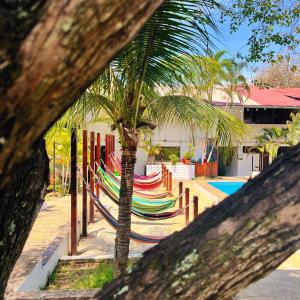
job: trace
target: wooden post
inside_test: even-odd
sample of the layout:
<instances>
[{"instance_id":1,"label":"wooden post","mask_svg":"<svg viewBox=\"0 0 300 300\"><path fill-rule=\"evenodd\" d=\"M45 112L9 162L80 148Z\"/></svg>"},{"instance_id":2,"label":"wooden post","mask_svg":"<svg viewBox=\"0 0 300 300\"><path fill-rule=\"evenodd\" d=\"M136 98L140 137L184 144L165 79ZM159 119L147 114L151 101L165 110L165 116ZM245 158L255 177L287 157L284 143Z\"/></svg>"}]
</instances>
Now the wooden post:
<instances>
[{"instance_id":1,"label":"wooden post","mask_svg":"<svg viewBox=\"0 0 300 300\"><path fill-rule=\"evenodd\" d=\"M56 191L56 174L55 169L56 171L56 144L54 140L53 145L53 191L55 195Z\"/></svg>"},{"instance_id":2,"label":"wooden post","mask_svg":"<svg viewBox=\"0 0 300 300\"><path fill-rule=\"evenodd\" d=\"M110 150L111 144L111 140L110 135L106 136L108 137L107 149L108 157L107 165L110 170L111 170L110 162L110 158L111 148Z\"/></svg>"},{"instance_id":3,"label":"wooden post","mask_svg":"<svg viewBox=\"0 0 300 300\"><path fill-rule=\"evenodd\" d=\"M168 181L168 190L171 195L172 193L172 172L169 172Z\"/></svg>"},{"instance_id":4,"label":"wooden post","mask_svg":"<svg viewBox=\"0 0 300 300\"><path fill-rule=\"evenodd\" d=\"M110 135L110 154L109 158L110 164L110 169L113 171L112 159L111 158L113 151L113 135Z\"/></svg>"},{"instance_id":5,"label":"wooden post","mask_svg":"<svg viewBox=\"0 0 300 300\"><path fill-rule=\"evenodd\" d=\"M108 167L109 161L109 141L108 143L109 139L109 135L106 134L105 137L105 163L106 167ZM105 171L108 172L108 170Z\"/></svg>"},{"instance_id":6,"label":"wooden post","mask_svg":"<svg viewBox=\"0 0 300 300\"><path fill-rule=\"evenodd\" d=\"M100 166L100 152L101 146L100 133L97 133L97 139L96 137L97 142L96 149L96 156L95 158L97 165L95 165L95 173L97 172L97 168L99 168L96 166ZM98 198L100 194L99 190L99 186L100 185L96 184L96 194Z\"/></svg>"},{"instance_id":7,"label":"wooden post","mask_svg":"<svg viewBox=\"0 0 300 300\"><path fill-rule=\"evenodd\" d=\"M110 151L111 149L110 154L111 154L110 158L111 170L114 171L114 168L111 157L111 156L116 154L114 154L115 148L115 136L113 135L111 135L111 147Z\"/></svg>"},{"instance_id":8,"label":"wooden post","mask_svg":"<svg viewBox=\"0 0 300 300\"><path fill-rule=\"evenodd\" d=\"M86 183L88 182L87 169L88 146L88 141L87 130L83 130L83 158L82 163L83 173L82 192L82 235L83 237L87 237L87 190Z\"/></svg>"},{"instance_id":9,"label":"wooden post","mask_svg":"<svg viewBox=\"0 0 300 300\"><path fill-rule=\"evenodd\" d=\"M76 129L72 129L71 140L71 185L70 183L71 191L71 255L76 255L77 253L77 144Z\"/></svg>"},{"instance_id":10,"label":"wooden post","mask_svg":"<svg viewBox=\"0 0 300 300\"><path fill-rule=\"evenodd\" d=\"M183 190L183 184L180 180L179 185L179 208L182 208L183 206L182 202L183 198L183 194L182 196Z\"/></svg>"},{"instance_id":11,"label":"wooden post","mask_svg":"<svg viewBox=\"0 0 300 300\"><path fill-rule=\"evenodd\" d=\"M194 196L193 198L194 212L194 220L197 218L198 214L198 196Z\"/></svg>"},{"instance_id":12,"label":"wooden post","mask_svg":"<svg viewBox=\"0 0 300 300\"><path fill-rule=\"evenodd\" d=\"M186 225L189 224L189 188L185 188L185 207L186 205L185 210L185 221Z\"/></svg>"},{"instance_id":13,"label":"wooden post","mask_svg":"<svg viewBox=\"0 0 300 300\"><path fill-rule=\"evenodd\" d=\"M90 132L90 166L93 171L95 170L95 134L94 132ZM90 197L90 222L94 222L94 203L92 197ZM92 191L93 193L94 191L94 176L91 171L90 174L90 187Z\"/></svg>"},{"instance_id":14,"label":"wooden post","mask_svg":"<svg viewBox=\"0 0 300 300\"><path fill-rule=\"evenodd\" d=\"M170 170L166 169L166 179L165 186L167 191L168 191L169 185L169 171Z\"/></svg>"}]
</instances>

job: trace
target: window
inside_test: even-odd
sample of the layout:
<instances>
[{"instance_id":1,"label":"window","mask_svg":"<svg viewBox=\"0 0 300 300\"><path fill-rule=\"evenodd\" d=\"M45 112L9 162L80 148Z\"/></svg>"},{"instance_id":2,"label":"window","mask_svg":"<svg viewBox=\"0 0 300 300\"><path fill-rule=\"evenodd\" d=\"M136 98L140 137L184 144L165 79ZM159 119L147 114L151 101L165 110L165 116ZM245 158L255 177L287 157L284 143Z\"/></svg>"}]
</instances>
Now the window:
<instances>
[{"instance_id":1,"label":"window","mask_svg":"<svg viewBox=\"0 0 300 300\"><path fill-rule=\"evenodd\" d=\"M176 155L180 158L180 147L161 147L160 152L160 154L156 155L155 158L156 160L163 161L170 161L169 157L171 154L175 154Z\"/></svg>"},{"instance_id":2,"label":"window","mask_svg":"<svg viewBox=\"0 0 300 300\"><path fill-rule=\"evenodd\" d=\"M248 124L285 124L287 120L290 120L290 115L293 111L295 113L299 110L293 109L269 108L244 108L244 122Z\"/></svg>"},{"instance_id":3,"label":"window","mask_svg":"<svg viewBox=\"0 0 300 300\"><path fill-rule=\"evenodd\" d=\"M256 149L252 147L254 146L243 146L243 153L249 154L250 153L258 153L260 152ZM252 148L254 149L251 149Z\"/></svg>"}]
</instances>

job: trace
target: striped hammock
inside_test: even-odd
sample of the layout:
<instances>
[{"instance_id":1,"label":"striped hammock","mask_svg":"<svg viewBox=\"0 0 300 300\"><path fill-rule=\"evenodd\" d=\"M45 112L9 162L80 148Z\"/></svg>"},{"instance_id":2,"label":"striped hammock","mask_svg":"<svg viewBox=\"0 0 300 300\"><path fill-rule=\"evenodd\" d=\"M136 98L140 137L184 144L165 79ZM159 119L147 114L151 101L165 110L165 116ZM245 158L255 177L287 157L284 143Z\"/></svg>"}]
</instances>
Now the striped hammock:
<instances>
[{"instance_id":1,"label":"striped hammock","mask_svg":"<svg viewBox=\"0 0 300 300\"><path fill-rule=\"evenodd\" d=\"M134 181L137 183L149 183L156 182L161 176L161 172L155 172L145 176L144 175L140 175L134 174ZM114 155L110 154L110 158L114 167L118 172L120 175L122 172L121 161L120 159L115 157Z\"/></svg>"},{"instance_id":2,"label":"striped hammock","mask_svg":"<svg viewBox=\"0 0 300 300\"><path fill-rule=\"evenodd\" d=\"M152 214L162 212L174 207L178 198L176 197L169 198L163 199L151 199L143 198L133 193L132 202L132 206L137 212L144 213L148 213ZM97 177L94 172L95 179L98 179L98 183L101 189L105 188L115 199L119 199L120 187L119 183L117 182L100 168L98 168L99 177ZM91 169L90 167L91 172L93 172Z\"/></svg>"}]
</instances>

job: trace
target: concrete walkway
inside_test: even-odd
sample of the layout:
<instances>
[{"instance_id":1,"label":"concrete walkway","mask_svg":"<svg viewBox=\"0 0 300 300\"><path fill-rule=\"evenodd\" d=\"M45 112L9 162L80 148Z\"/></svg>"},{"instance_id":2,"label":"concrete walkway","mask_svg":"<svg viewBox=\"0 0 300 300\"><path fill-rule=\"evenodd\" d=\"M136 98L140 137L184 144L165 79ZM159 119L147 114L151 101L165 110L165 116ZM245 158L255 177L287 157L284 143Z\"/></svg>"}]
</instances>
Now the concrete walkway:
<instances>
[{"instance_id":1,"label":"concrete walkway","mask_svg":"<svg viewBox=\"0 0 300 300\"><path fill-rule=\"evenodd\" d=\"M21 255L16 264L10 277L6 291L6 296L16 292L22 284L25 279L31 272L34 267L42 258L49 246L55 239L63 228L70 227L70 199L69 195L64 197L47 197L43 206L37 217ZM78 214L80 214L81 208L81 201L77 201L79 202Z\"/></svg>"}]
</instances>

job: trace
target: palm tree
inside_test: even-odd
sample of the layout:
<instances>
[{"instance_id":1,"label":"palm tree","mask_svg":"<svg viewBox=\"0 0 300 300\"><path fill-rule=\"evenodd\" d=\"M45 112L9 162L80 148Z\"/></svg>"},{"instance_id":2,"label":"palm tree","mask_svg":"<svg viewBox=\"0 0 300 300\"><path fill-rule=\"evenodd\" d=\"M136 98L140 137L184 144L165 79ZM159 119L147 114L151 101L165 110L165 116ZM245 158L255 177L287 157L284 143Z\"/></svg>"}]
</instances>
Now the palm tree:
<instances>
[{"instance_id":1,"label":"palm tree","mask_svg":"<svg viewBox=\"0 0 300 300\"><path fill-rule=\"evenodd\" d=\"M226 51L222 50L215 53L208 51L208 56L186 56L186 69L184 81L185 81L185 85L182 90L182 94L204 100L205 100L212 104L214 92L217 90L223 91L228 96L228 100L226 105L225 112L228 108L228 105L233 103L235 96L237 96L240 102L243 102L243 94L249 94L250 90L246 78L242 75L242 71L245 67L245 63L238 63L231 59L224 57ZM227 149L233 149L233 147L237 141L228 143L228 141L225 143L221 142L223 137L214 136L212 139L207 131L203 140L202 160L211 158L212 151L215 147L222 146L230 147ZM195 129L193 124L190 126L193 137ZM219 153L228 157L228 154L225 150ZM206 153L209 145L212 147L209 154ZM243 124L241 136L243 135L244 129Z\"/></svg>"},{"instance_id":2,"label":"palm tree","mask_svg":"<svg viewBox=\"0 0 300 300\"><path fill-rule=\"evenodd\" d=\"M242 94L249 94L250 89L246 79L242 72L245 67L245 63L237 63L232 59L224 57L226 51L222 50L215 53L208 51L208 56L192 56L186 57L186 72L187 76L185 79L187 87L183 90L190 95L196 97L200 97L211 103L213 100L214 90L222 90L228 97L228 102L232 103L236 95L241 103L243 99Z\"/></svg>"},{"instance_id":3,"label":"palm tree","mask_svg":"<svg viewBox=\"0 0 300 300\"><path fill-rule=\"evenodd\" d=\"M271 128L264 128L262 134L256 137L257 143L255 146L250 148L250 150L255 149L259 151L261 153L268 153L272 161L277 157L279 147L284 146L289 146L286 142L286 129L284 128L273 127Z\"/></svg>"},{"instance_id":4,"label":"palm tree","mask_svg":"<svg viewBox=\"0 0 300 300\"><path fill-rule=\"evenodd\" d=\"M225 113L205 102L190 97L169 93L161 93L162 87L166 88L170 91L177 88L183 83L178 74L184 73L185 57L184 53L197 51L200 46L207 45L207 35L202 26L206 25L215 28L214 24L208 13L209 9L220 7L212 0L193 0L185 1L169 0L164 3L133 41L126 47L104 72L90 87L80 99L73 109L73 114L92 115L96 116L103 110L112 121L112 130L118 131L122 154L121 162L122 166L121 186L119 198L119 212L118 219L119 225L116 236L115 255L115 276L126 272L129 248L129 233L131 225L131 205L133 188L134 168L136 160L136 151L139 144L141 130L148 129L153 130L157 124L177 122L188 126L192 120L196 125L205 129L214 128L218 131L227 132L223 135L224 139L228 138L228 131L235 133L239 131L242 126L236 118L236 123Z\"/></svg>"},{"instance_id":5,"label":"palm tree","mask_svg":"<svg viewBox=\"0 0 300 300\"><path fill-rule=\"evenodd\" d=\"M246 127L242 121L226 112L219 109L204 101L197 99L177 94L161 94L154 89L150 89L146 84L143 85L142 94L139 104L139 110L136 126L132 125L132 112L128 108L128 103L126 99L127 87L118 77L111 66L88 90L82 97L73 109L77 113L86 110L87 114L91 111L96 115L100 114L102 110L109 116L112 123L112 130L117 130L121 146L122 154L122 170L120 195L119 216L118 220L120 225L125 223L120 239L122 243L125 239L126 247L130 246L129 245L128 233L130 229L130 215L134 168L136 157L136 150L139 144L141 134L145 128L155 129L157 124L164 125L168 124L179 123L188 127L192 122L194 126L211 132L222 143L228 144L244 135L246 131ZM116 271L121 267L126 269L128 249L124 249L124 244L120 255L120 247L118 243L118 228L116 240ZM125 270L121 268L121 273Z\"/></svg>"}]
</instances>

